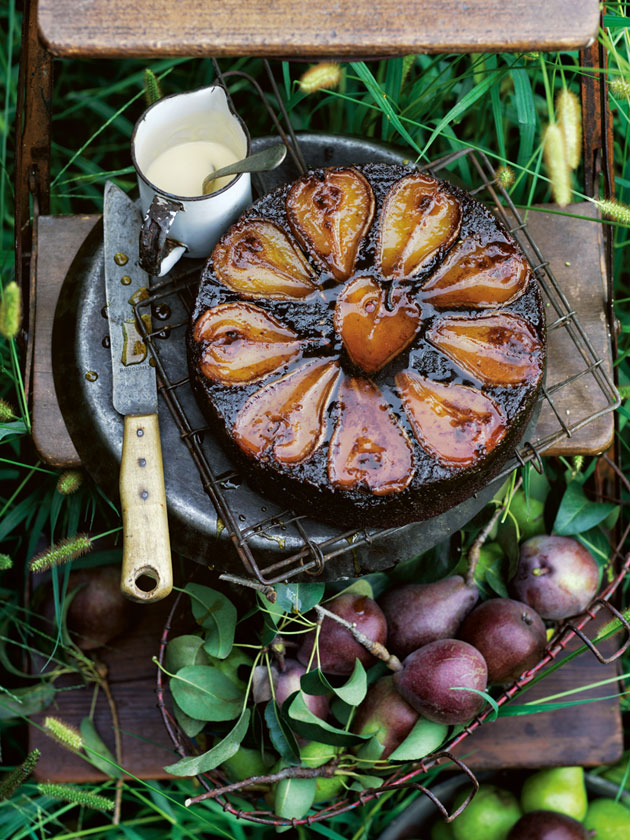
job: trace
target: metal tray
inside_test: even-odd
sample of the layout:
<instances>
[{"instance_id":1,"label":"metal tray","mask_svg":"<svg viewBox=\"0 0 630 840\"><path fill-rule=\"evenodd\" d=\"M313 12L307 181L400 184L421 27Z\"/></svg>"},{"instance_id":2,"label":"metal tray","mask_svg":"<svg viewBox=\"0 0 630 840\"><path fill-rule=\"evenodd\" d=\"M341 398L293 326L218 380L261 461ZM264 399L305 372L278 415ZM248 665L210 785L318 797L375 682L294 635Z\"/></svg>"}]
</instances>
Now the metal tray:
<instances>
[{"instance_id":1,"label":"metal tray","mask_svg":"<svg viewBox=\"0 0 630 840\"><path fill-rule=\"evenodd\" d=\"M194 436L238 520L239 527L259 567L269 569L309 545L326 544L326 561L318 570L322 579L337 579L383 570L427 550L458 530L482 509L499 487L502 479L492 482L474 497L435 518L401 528L361 532L358 540L349 531L342 531L285 510L256 493L240 477L211 434L188 385L178 386L188 375L183 334L195 285L175 283L164 299L171 311L169 319L161 322L154 317L154 330L170 329L170 337L151 341L159 350L159 362L168 369L169 381L177 386L177 396ZM59 402L69 433L87 471L113 498L117 498L123 421L112 406L110 353L107 346L108 326L103 314L105 305L102 228L99 223L89 235L70 268L58 302L53 335L53 369ZM204 488L204 480L167 403L168 394L162 389L159 410L169 519L173 549L187 557L226 572L243 573L238 541L229 525L221 519ZM395 163L407 162L399 150L359 138L311 134L299 136L302 154L312 167L380 161ZM264 192L299 175L298 169L289 157L282 167L260 179L257 191ZM183 260L177 271L187 271L196 279L202 264ZM272 139L262 137L253 142L253 152L266 146Z\"/></svg>"}]
</instances>

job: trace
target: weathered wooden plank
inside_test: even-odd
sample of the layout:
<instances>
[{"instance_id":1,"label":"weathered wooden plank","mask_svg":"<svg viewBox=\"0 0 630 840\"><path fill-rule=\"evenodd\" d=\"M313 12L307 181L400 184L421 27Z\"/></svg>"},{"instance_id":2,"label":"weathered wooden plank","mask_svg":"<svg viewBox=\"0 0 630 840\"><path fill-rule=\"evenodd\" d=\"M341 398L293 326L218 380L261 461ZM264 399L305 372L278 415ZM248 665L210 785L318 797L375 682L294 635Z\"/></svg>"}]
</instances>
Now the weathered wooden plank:
<instances>
[{"instance_id":1,"label":"weathered wooden plank","mask_svg":"<svg viewBox=\"0 0 630 840\"><path fill-rule=\"evenodd\" d=\"M40 35L54 55L67 57L180 56L296 56L300 58L399 55L417 52L465 52L573 49L591 42L597 31L599 12L597 0L514 0L499 5L491 0L411 0L402 4L397 0L380 0L358 3L353 0L327 0L309 5L299 0L250 0L180 0L174 3L157 4L144 0L39 0Z\"/></svg>"},{"instance_id":2,"label":"weathered wooden plank","mask_svg":"<svg viewBox=\"0 0 630 840\"><path fill-rule=\"evenodd\" d=\"M39 217L36 234L38 238L39 254L37 270L33 378L33 407L32 422L34 443L42 459L53 466L68 467L80 465L80 460L68 433L58 405L53 377L51 359L53 322L58 296L66 274L77 251L99 217L97 214L88 216Z\"/></svg>"}]
</instances>

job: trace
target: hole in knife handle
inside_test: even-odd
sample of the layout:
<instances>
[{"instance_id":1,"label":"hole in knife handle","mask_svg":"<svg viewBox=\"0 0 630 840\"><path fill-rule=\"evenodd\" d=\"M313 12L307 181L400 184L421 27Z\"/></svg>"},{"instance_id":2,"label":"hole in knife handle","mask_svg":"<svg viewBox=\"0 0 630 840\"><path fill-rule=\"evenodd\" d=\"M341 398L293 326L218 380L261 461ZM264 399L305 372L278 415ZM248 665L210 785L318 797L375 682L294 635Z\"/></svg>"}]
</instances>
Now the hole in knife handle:
<instances>
[{"instance_id":1,"label":"hole in knife handle","mask_svg":"<svg viewBox=\"0 0 630 840\"><path fill-rule=\"evenodd\" d=\"M137 570L134 582L137 589L146 594L149 594L157 588L159 584L159 576L155 570L149 567L145 567Z\"/></svg>"}]
</instances>

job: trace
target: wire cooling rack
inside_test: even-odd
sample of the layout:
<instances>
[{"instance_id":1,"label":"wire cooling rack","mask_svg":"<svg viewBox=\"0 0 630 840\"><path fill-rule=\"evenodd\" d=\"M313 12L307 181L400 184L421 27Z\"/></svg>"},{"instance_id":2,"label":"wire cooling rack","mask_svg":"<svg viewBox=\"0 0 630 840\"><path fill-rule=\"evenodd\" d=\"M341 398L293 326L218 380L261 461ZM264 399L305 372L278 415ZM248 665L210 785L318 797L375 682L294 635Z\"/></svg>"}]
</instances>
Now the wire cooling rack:
<instances>
[{"instance_id":1,"label":"wire cooling rack","mask_svg":"<svg viewBox=\"0 0 630 840\"><path fill-rule=\"evenodd\" d=\"M241 485L242 477L236 468L217 469L211 465L204 439L213 434L208 426L196 425L185 405L190 404L191 384L189 376L181 376L181 366L173 365L173 354L164 351L175 343L185 358L185 333L194 304L200 275L199 264L182 274L178 266L166 278L152 285L150 296L134 305L137 323L158 371L160 396L167 404L182 441L200 474L202 485L248 576L255 577L262 585L271 585L306 573L317 577L331 559L399 533L403 528L375 530L352 529L322 539L313 534L308 517L288 510L265 516L264 505L259 509L263 515L255 521L248 521L239 507L239 496L234 491ZM563 330L569 343L573 365L570 375L543 387L539 401L548 403L557 422L557 429L540 438L533 437L516 450L499 477L505 477L515 468L530 463L541 473L542 469L541 455L551 447L620 405L618 392L590 340L508 193L498 182L488 158L480 151L463 149L416 168L444 177L455 162L464 157L478 180L469 192L492 209L521 246L527 256L540 287L547 313L553 313L547 320L547 333ZM287 146L293 164L301 174L308 167L276 86L270 68L266 66L281 116L274 113L256 80L238 71L217 75L224 86L229 77L242 77L258 95L279 137ZM599 409L579 415L574 414L569 424L558 404L578 383L591 377L602 398ZM295 536L300 547L290 555L262 555L249 544L257 534L283 545L288 531ZM164 327L159 325L152 331L147 330L142 314L158 311L160 306L182 313L182 318L168 325L171 340L164 343Z\"/></svg>"}]
</instances>

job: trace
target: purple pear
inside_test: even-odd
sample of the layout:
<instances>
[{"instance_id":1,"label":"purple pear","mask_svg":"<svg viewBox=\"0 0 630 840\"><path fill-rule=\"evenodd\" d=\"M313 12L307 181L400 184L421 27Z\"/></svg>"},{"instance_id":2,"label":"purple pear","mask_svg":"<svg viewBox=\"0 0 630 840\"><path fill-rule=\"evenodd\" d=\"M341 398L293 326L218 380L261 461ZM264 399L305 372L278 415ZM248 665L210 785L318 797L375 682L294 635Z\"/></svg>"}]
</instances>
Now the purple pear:
<instances>
[{"instance_id":1,"label":"purple pear","mask_svg":"<svg viewBox=\"0 0 630 840\"><path fill-rule=\"evenodd\" d=\"M588 840L589 835L582 823L567 815L552 811L538 810L527 813L518 820L508 834L506 840Z\"/></svg>"},{"instance_id":2,"label":"purple pear","mask_svg":"<svg viewBox=\"0 0 630 840\"><path fill-rule=\"evenodd\" d=\"M461 576L453 576L433 583L425 584L410 584L390 590L383 595L379 602L387 620L388 632L388 650L402 659L420 647L438 639L455 637L462 621L478 601L479 593L475 585L468 586Z\"/></svg>"},{"instance_id":3,"label":"purple pear","mask_svg":"<svg viewBox=\"0 0 630 840\"><path fill-rule=\"evenodd\" d=\"M377 739L383 746L383 751L380 758L385 759L403 742L417 721L419 716L417 712L400 696L394 685L393 676L384 676L370 687L364 700L358 708L353 724L353 732L363 735L376 735Z\"/></svg>"},{"instance_id":4,"label":"purple pear","mask_svg":"<svg viewBox=\"0 0 630 840\"><path fill-rule=\"evenodd\" d=\"M583 612L598 590L599 582L599 568L589 551L576 540L568 537L543 535L531 538L521 545L519 564L510 585L515 596L533 608L543 619L560 620Z\"/></svg>"},{"instance_id":5,"label":"purple pear","mask_svg":"<svg viewBox=\"0 0 630 840\"><path fill-rule=\"evenodd\" d=\"M352 673L357 659L365 666L371 666L376 660L362 644L355 640L349 630L333 619L325 618L321 626L318 646L320 667L323 672L336 675L348 675ZM325 604L326 609L351 623L370 640L385 644L387 637L387 625L385 617L381 609L375 601L364 595L349 592L341 595ZM304 636L296 658L303 664L308 666L317 632L313 630ZM316 653L312 660L312 668L318 667L318 659Z\"/></svg>"},{"instance_id":6,"label":"purple pear","mask_svg":"<svg viewBox=\"0 0 630 840\"><path fill-rule=\"evenodd\" d=\"M534 666L542 657L546 644L546 631L543 621L535 611L525 603L505 598L495 598L486 601L474 609L465 619L460 629L459 637L479 650L486 662L488 670L488 683L493 684L501 684L514 681L525 671Z\"/></svg>"},{"instance_id":7,"label":"purple pear","mask_svg":"<svg viewBox=\"0 0 630 840\"><path fill-rule=\"evenodd\" d=\"M277 675L274 687L276 703L281 706L288 697L295 692L300 690L300 679L306 672L306 668L295 660L287 659L284 670ZM327 695L309 695L304 692L304 699L307 706L314 715L323 720L328 717L329 707L329 701Z\"/></svg>"},{"instance_id":8,"label":"purple pear","mask_svg":"<svg viewBox=\"0 0 630 840\"><path fill-rule=\"evenodd\" d=\"M479 713L486 700L476 692L485 690L487 686L487 666L481 653L471 645L463 641L454 639L445 639L432 642L411 653L403 662L403 669L394 675L394 683L401 696L421 715L436 723L455 724L468 722ZM458 690L454 688L470 689L474 691Z\"/></svg>"}]
</instances>

